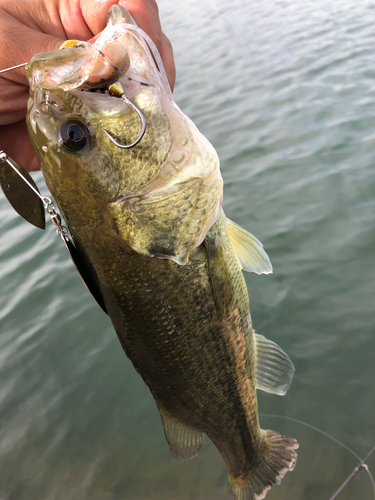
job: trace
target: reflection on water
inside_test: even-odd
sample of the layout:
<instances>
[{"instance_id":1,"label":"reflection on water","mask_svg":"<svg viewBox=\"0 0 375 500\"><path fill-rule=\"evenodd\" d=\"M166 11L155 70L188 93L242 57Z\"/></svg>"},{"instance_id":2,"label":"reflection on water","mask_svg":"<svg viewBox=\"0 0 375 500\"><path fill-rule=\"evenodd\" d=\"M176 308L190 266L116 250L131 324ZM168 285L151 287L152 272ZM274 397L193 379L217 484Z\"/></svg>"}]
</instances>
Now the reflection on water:
<instances>
[{"instance_id":1,"label":"reflection on water","mask_svg":"<svg viewBox=\"0 0 375 500\"><path fill-rule=\"evenodd\" d=\"M225 209L228 216L254 233L263 242L275 268L272 276L247 276L255 329L280 344L295 362L297 374L286 397L259 394L261 413L288 415L321 427L363 457L375 442L374 304L375 184L374 156L375 72L373 63L375 10L372 2L308 0L304 2L227 0L171 2L159 1L163 25L174 46L178 75L175 94L177 102L218 149L225 181ZM226 469L219 453L207 438L200 456L184 464L171 457L152 397L121 350L110 323L85 290L50 224L45 233L30 226L15 214L1 194L0 213L0 500L122 500L226 500L231 498ZM308 428L292 422L262 416L261 425L296 437L300 443L298 467L268 493L267 500L328 499L357 464L355 458L346 450ZM340 500L371 499L371 482L361 470L340 495ZM375 456L367 463L375 470ZM34 177L42 188L41 174Z\"/></svg>"}]
</instances>

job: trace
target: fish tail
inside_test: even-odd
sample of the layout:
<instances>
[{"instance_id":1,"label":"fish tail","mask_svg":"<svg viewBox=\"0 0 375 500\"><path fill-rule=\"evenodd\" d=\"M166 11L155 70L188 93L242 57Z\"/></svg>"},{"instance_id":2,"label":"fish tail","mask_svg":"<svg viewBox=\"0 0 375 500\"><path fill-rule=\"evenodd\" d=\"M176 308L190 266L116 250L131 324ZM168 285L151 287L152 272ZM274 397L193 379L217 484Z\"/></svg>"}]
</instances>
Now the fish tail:
<instances>
[{"instance_id":1,"label":"fish tail","mask_svg":"<svg viewBox=\"0 0 375 500\"><path fill-rule=\"evenodd\" d=\"M230 473L229 478L234 494L235 500L260 500L264 498L268 490L275 484L280 484L281 480L288 471L292 471L295 467L297 456L296 450L299 446L297 441L293 438L271 431L264 431L264 442L265 446L263 456L260 462L248 472L236 477Z\"/></svg>"}]
</instances>

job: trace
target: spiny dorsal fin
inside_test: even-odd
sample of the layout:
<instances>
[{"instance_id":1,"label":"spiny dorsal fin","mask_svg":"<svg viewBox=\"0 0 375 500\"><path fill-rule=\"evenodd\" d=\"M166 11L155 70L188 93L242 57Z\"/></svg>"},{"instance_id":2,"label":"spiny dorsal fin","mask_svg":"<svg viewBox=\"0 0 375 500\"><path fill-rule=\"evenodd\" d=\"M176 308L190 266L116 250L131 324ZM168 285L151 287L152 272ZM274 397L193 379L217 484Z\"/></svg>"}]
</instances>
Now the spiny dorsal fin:
<instances>
[{"instance_id":1,"label":"spiny dorsal fin","mask_svg":"<svg viewBox=\"0 0 375 500\"><path fill-rule=\"evenodd\" d=\"M230 240L237 256L241 264L243 270L256 273L257 274L269 274L273 272L272 265L266 252L264 251L262 243L254 236L244 228L227 218Z\"/></svg>"},{"instance_id":2,"label":"spiny dorsal fin","mask_svg":"<svg viewBox=\"0 0 375 500\"><path fill-rule=\"evenodd\" d=\"M294 374L295 368L292 362L286 353L275 343L267 339L263 336L255 333L256 363L256 388L266 392L281 395L285 395L291 383Z\"/></svg>"},{"instance_id":3,"label":"spiny dorsal fin","mask_svg":"<svg viewBox=\"0 0 375 500\"><path fill-rule=\"evenodd\" d=\"M158 407L161 417L167 441L170 447L172 453L178 460L188 460L198 455L203 443L204 434L186 426L173 417L158 405Z\"/></svg>"}]
</instances>

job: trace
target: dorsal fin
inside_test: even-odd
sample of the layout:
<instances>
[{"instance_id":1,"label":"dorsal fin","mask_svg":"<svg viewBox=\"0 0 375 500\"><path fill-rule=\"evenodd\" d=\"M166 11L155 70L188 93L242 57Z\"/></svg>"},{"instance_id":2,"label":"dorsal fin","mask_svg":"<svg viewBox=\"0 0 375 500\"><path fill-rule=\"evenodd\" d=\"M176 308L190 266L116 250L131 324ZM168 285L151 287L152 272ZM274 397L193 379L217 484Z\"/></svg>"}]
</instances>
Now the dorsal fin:
<instances>
[{"instance_id":1,"label":"dorsal fin","mask_svg":"<svg viewBox=\"0 0 375 500\"><path fill-rule=\"evenodd\" d=\"M170 447L172 453L177 459L184 460L190 459L198 455L203 443L204 434L188 427L173 417L158 404L158 407L161 417L167 441Z\"/></svg>"},{"instance_id":2,"label":"dorsal fin","mask_svg":"<svg viewBox=\"0 0 375 500\"><path fill-rule=\"evenodd\" d=\"M256 387L262 391L279 395L285 395L291 383L294 374L295 368L289 357L277 344L261 335L254 333L255 340L256 360Z\"/></svg>"},{"instance_id":3,"label":"dorsal fin","mask_svg":"<svg viewBox=\"0 0 375 500\"><path fill-rule=\"evenodd\" d=\"M230 240L237 256L241 264L243 270L256 273L257 274L269 274L273 272L272 266L269 258L263 247L262 243L248 231L239 225L227 218Z\"/></svg>"}]
</instances>

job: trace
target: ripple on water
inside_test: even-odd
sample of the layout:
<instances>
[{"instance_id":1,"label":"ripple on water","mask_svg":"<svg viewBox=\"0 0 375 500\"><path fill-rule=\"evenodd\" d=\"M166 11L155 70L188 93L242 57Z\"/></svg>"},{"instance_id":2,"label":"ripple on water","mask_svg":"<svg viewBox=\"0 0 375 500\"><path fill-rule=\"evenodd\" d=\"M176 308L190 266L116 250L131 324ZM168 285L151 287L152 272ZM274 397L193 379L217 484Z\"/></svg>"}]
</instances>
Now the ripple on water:
<instances>
[{"instance_id":1,"label":"ripple on water","mask_svg":"<svg viewBox=\"0 0 375 500\"><path fill-rule=\"evenodd\" d=\"M224 207L228 216L251 231L263 242L274 266L273 276L246 275L255 330L277 341L293 359L297 370L288 396L281 398L259 393L261 412L288 414L318 426L365 455L373 438L374 321L373 304L375 276L373 249L375 244L374 159L375 70L373 65L375 8L372 1L335 0L277 1L220 0L172 2L158 0L164 30L173 42L177 65L176 100L218 150L225 180ZM223 500L230 497L226 468L214 447L207 439L199 458L181 464L170 455L153 399L121 350L110 323L87 294L50 223L45 233L23 222L0 195L0 498L59 500L74 498L93 500L189 500L196 498ZM349 455L309 429L262 417L262 425L297 437L300 443L298 468L267 494L267 500L328 498L356 465ZM370 485L358 474L341 494L343 500L371 497ZM46 194L40 174L36 174L37 183Z\"/></svg>"}]
</instances>

